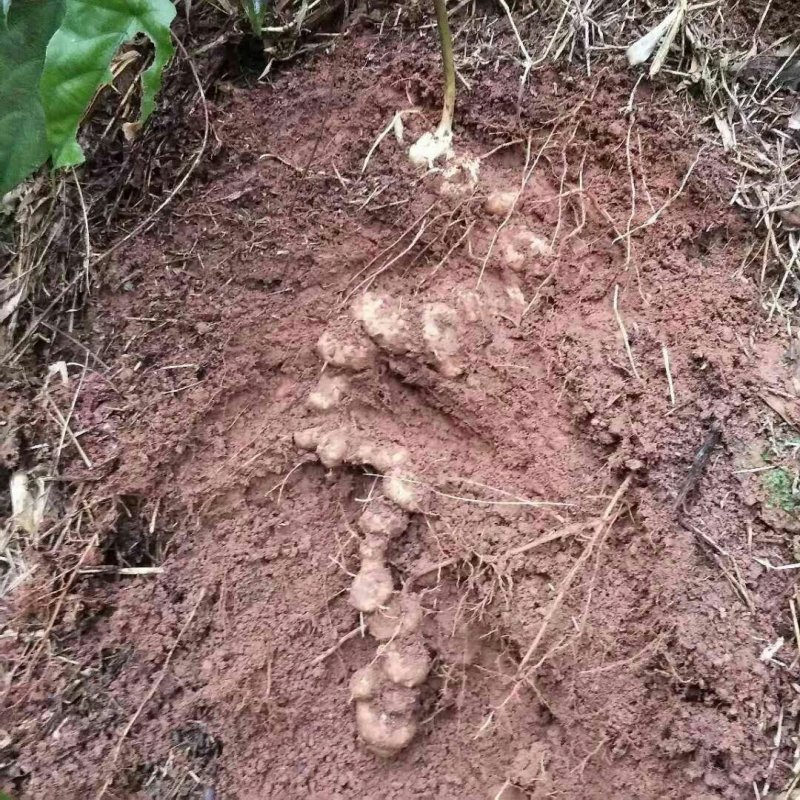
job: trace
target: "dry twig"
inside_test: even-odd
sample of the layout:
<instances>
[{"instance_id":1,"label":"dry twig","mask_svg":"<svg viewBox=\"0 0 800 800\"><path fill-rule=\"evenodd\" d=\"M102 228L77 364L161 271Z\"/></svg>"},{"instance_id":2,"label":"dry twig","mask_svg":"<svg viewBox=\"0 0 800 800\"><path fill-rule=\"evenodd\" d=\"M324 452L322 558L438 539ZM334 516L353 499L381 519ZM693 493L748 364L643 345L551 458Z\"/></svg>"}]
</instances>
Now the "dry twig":
<instances>
[{"instance_id":1,"label":"dry twig","mask_svg":"<svg viewBox=\"0 0 800 800\"><path fill-rule=\"evenodd\" d=\"M485 730L495 717L496 713L506 706L515 696L523 682L526 668L537 651L558 611L563 603L574 581L588 562L607 531L619 515L618 506L633 480L630 473L622 482L609 502L602 515L594 523L594 530L580 555L560 583L555 597L551 602L535 636L519 663L513 687L501 703L488 715L479 732Z\"/></svg>"}]
</instances>

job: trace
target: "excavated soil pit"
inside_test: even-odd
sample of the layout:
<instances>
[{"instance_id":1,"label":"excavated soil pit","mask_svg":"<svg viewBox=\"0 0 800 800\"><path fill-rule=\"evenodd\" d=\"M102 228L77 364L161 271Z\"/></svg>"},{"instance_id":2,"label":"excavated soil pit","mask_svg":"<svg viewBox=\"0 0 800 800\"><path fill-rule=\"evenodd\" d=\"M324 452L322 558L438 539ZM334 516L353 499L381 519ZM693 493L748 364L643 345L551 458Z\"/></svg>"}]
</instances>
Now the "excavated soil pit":
<instances>
[{"instance_id":1,"label":"excavated soil pit","mask_svg":"<svg viewBox=\"0 0 800 800\"><path fill-rule=\"evenodd\" d=\"M486 70L459 92L457 156L480 158L479 181L420 173L406 160L406 148L435 118L438 60L429 40L384 38L365 27L352 31L344 46L259 88L230 87L209 110L221 149L201 180L148 232L114 253L93 312L91 346L112 369L86 373L73 418L93 471L71 462L69 475L88 486L86 528L63 544L88 567L164 567L160 575L79 574L64 596L48 646L29 669L27 645L6 644L19 669L7 719L16 764L7 786L15 798L161 797L246 798L743 798L769 774L774 787L788 775L787 750L771 763L777 722L792 726L794 695L778 662L791 663L790 573L766 568L791 561L788 529L750 468L765 442L765 385L780 392L793 380L775 333L762 327L758 291L740 267L750 244L749 224L727 206L731 176L711 147L697 155L704 129L700 116L621 70L604 69L590 79L535 72L517 114L517 69ZM422 496L405 529L391 538L384 558L396 591L413 592L424 610L419 635L433 664L414 698L415 737L388 761L367 751L357 734L349 680L378 652L347 596L359 563L359 515L383 490L378 455L330 457L330 470L292 437L311 428L345 432L347 448L406 448L398 484ZM55 566L44 563L18 602L19 628L51 609L36 587ZM387 135L361 170L378 132L412 100L425 112L404 117L406 145ZM517 191L528 180L506 222L508 199L494 193ZM759 656L782 635L788 642L765 659Z\"/></svg>"}]
</instances>

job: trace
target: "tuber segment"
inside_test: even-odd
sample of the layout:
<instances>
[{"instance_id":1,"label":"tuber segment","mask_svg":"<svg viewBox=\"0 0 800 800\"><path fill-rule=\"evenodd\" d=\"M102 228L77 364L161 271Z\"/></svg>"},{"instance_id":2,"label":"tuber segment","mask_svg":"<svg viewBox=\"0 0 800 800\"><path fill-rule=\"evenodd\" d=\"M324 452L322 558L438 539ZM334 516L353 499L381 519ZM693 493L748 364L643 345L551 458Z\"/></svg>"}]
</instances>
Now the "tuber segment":
<instances>
[{"instance_id":1,"label":"tuber segment","mask_svg":"<svg viewBox=\"0 0 800 800\"><path fill-rule=\"evenodd\" d=\"M411 477L395 470L391 470L383 479L383 492L385 496L404 510L410 512L418 512L421 508L422 498L424 493L422 487Z\"/></svg>"},{"instance_id":2,"label":"tuber segment","mask_svg":"<svg viewBox=\"0 0 800 800\"><path fill-rule=\"evenodd\" d=\"M381 562L363 561L359 572L354 579L350 589L350 603L358 610L365 613L374 612L388 601L394 590L392 577L388 568Z\"/></svg>"},{"instance_id":3,"label":"tuber segment","mask_svg":"<svg viewBox=\"0 0 800 800\"><path fill-rule=\"evenodd\" d=\"M457 300L459 308L467 322L474 323L480 321L482 317L482 300L476 291L465 291L458 296Z\"/></svg>"},{"instance_id":4,"label":"tuber segment","mask_svg":"<svg viewBox=\"0 0 800 800\"><path fill-rule=\"evenodd\" d=\"M423 338L437 365L440 372L447 377L456 377L464 370L457 362L455 357L459 350L458 332L457 325L458 319L456 311L443 303L432 303L425 306L422 316L423 326Z\"/></svg>"},{"instance_id":5,"label":"tuber segment","mask_svg":"<svg viewBox=\"0 0 800 800\"><path fill-rule=\"evenodd\" d=\"M388 446L382 447L369 443L361 443L354 448L349 459L353 464L372 465L379 473L384 473L395 467L404 463L408 457L408 453L405 448Z\"/></svg>"},{"instance_id":6,"label":"tuber segment","mask_svg":"<svg viewBox=\"0 0 800 800\"><path fill-rule=\"evenodd\" d=\"M322 437L317 447L317 454L322 464L329 469L339 466L343 463L347 454L348 446L348 437L344 431L334 431Z\"/></svg>"},{"instance_id":7,"label":"tuber segment","mask_svg":"<svg viewBox=\"0 0 800 800\"><path fill-rule=\"evenodd\" d=\"M552 256L552 249L547 241L525 227L510 227L503 230L499 237L500 253L503 265L516 272L539 272L534 268L541 260Z\"/></svg>"},{"instance_id":8,"label":"tuber segment","mask_svg":"<svg viewBox=\"0 0 800 800\"><path fill-rule=\"evenodd\" d=\"M353 312L356 319L360 320L366 332L381 348L396 354L402 354L408 352L410 348L408 340L407 326L400 305L394 299L371 292L367 292L354 304Z\"/></svg>"},{"instance_id":9,"label":"tuber segment","mask_svg":"<svg viewBox=\"0 0 800 800\"><path fill-rule=\"evenodd\" d=\"M389 715L410 718L416 708L420 691L400 686L390 685L384 685L380 697L380 708Z\"/></svg>"},{"instance_id":10,"label":"tuber segment","mask_svg":"<svg viewBox=\"0 0 800 800\"><path fill-rule=\"evenodd\" d=\"M333 334L326 331L320 337L316 346L319 356L325 363L339 368L360 371L370 366L374 359L374 349L368 342L350 341L341 341L335 338Z\"/></svg>"},{"instance_id":11,"label":"tuber segment","mask_svg":"<svg viewBox=\"0 0 800 800\"><path fill-rule=\"evenodd\" d=\"M395 684L409 688L416 687L425 681L430 670L431 662L429 654L420 641L407 641L393 642L385 647L384 670L387 677Z\"/></svg>"},{"instance_id":12,"label":"tuber segment","mask_svg":"<svg viewBox=\"0 0 800 800\"><path fill-rule=\"evenodd\" d=\"M316 387L309 396L307 400L307 405L313 409L320 411L327 411L338 406L341 402L349 387L347 378L343 376L330 376L323 373Z\"/></svg>"},{"instance_id":13,"label":"tuber segment","mask_svg":"<svg viewBox=\"0 0 800 800\"><path fill-rule=\"evenodd\" d=\"M358 521L359 530L366 535L374 535L392 538L400 534L407 528L409 521L409 515L395 505L381 498L370 503L361 515Z\"/></svg>"},{"instance_id":14,"label":"tuber segment","mask_svg":"<svg viewBox=\"0 0 800 800\"><path fill-rule=\"evenodd\" d=\"M388 539L379 535L368 534L361 542L359 548L360 555L363 562L383 563L385 560L385 555L388 544Z\"/></svg>"},{"instance_id":15,"label":"tuber segment","mask_svg":"<svg viewBox=\"0 0 800 800\"><path fill-rule=\"evenodd\" d=\"M416 732L416 724L411 716L390 714L382 710L374 702L362 700L356 702L356 722L358 733L368 748L378 755L388 758L393 756L408 745L412 740Z\"/></svg>"},{"instance_id":16,"label":"tuber segment","mask_svg":"<svg viewBox=\"0 0 800 800\"><path fill-rule=\"evenodd\" d=\"M382 676L378 666L374 662L354 672L350 682L350 701L369 700L376 696L380 688L382 681Z\"/></svg>"},{"instance_id":17,"label":"tuber segment","mask_svg":"<svg viewBox=\"0 0 800 800\"><path fill-rule=\"evenodd\" d=\"M442 180L438 190L439 196L460 199L471 196L474 192L479 178L480 160L468 156L454 157L442 170Z\"/></svg>"},{"instance_id":18,"label":"tuber segment","mask_svg":"<svg viewBox=\"0 0 800 800\"><path fill-rule=\"evenodd\" d=\"M452 142L452 129L437 128L435 132L427 131L409 148L409 158L412 163L418 166L426 165L431 169L435 161L442 157L453 157Z\"/></svg>"},{"instance_id":19,"label":"tuber segment","mask_svg":"<svg viewBox=\"0 0 800 800\"><path fill-rule=\"evenodd\" d=\"M485 213L495 216L506 216L514 208L519 196L519 191L494 191L486 199L484 206Z\"/></svg>"},{"instance_id":20,"label":"tuber segment","mask_svg":"<svg viewBox=\"0 0 800 800\"><path fill-rule=\"evenodd\" d=\"M384 607L379 609L367 618L367 629L374 638L382 642L407 637L418 630L422 622L423 611L418 599L412 595L397 592Z\"/></svg>"},{"instance_id":21,"label":"tuber segment","mask_svg":"<svg viewBox=\"0 0 800 800\"><path fill-rule=\"evenodd\" d=\"M321 428L313 428L302 431L294 432L293 438L295 445L300 448L306 450L315 450L317 447L323 435Z\"/></svg>"},{"instance_id":22,"label":"tuber segment","mask_svg":"<svg viewBox=\"0 0 800 800\"><path fill-rule=\"evenodd\" d=\"M521 289L517 286L513 285L506 285L505 292L506 307L505 314L508 319L514 321L514 324L520 324L526 305L525 299Z\"/></svg>"}]
</instances>

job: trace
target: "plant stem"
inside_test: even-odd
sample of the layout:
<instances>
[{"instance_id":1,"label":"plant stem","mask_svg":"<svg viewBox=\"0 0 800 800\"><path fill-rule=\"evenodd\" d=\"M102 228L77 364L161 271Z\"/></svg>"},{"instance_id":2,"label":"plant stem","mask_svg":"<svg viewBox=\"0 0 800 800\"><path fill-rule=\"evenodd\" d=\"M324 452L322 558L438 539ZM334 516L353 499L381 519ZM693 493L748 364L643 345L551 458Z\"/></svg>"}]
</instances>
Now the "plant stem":
<instances>
[{"instance_id":1,"label":"plant stem","mask_svg":"<svg viewBox=\"0 0 800 800\"><path fill-rule=\"evenodd\" d=\"M439 133L451 131L454 114L456 91L452 36L449 24L446 6L446 0L434 0L442 53L445 86L444 93L444 99L441 122L439 126Z\"/></svg>"}]
</instances>

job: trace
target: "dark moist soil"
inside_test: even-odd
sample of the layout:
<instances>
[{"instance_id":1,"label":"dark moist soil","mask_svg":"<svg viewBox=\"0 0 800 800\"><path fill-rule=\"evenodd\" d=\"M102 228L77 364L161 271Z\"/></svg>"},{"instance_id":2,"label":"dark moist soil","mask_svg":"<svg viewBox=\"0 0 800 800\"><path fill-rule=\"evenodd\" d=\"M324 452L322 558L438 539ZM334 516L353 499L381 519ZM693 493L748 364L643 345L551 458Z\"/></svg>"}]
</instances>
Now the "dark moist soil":
<instances>
[{"instance_id":1,"label":"dark moist soil","mask_svg":"<svg viewBox=\"0 0 800 800\"><path fill-rule=\"evenodd\" d=\"M93 311L91 347L111 368L103 375L88 369L72 420L93 470L65 450L65 471L83 494L82 522L65 533L60 550L85 567L163 567L163 574L80 574L56 602L47 589L60 567L43 558L20 596L6 654L16 671L4 714L6 788L14 798L492 798L583 798L743 798L789 774L795 698L788 681L797 667L788 604L793 578L756 562L791 563L791 521L752 471L782 431L765 395L791 415L794 377L776 334L762 329L759 291L743 266L752 242L750 226L727 206L732 179L716 150L706 146L677 197L707 131L697 113L642 82L634 93L635 121L625 115L634 84L623 65L586 78L536 71L519 110L517 68L484 69L459 88L456 153L482 157L476 195L447 196L441 175L420 175L390 132L360 174L367 151L395 112L416 103L425 111L404 118L406 143L435 124L439 61L429 39L380 40L375 30L355 29L333 52L264 86L225 85L209 109L219 149L205 176L149 232L114 253ZM348 685L353 672L375 658L376 641L356 635L322 661L314 661L360 623L345 593L358 567L357 516L380 485L369 467L325 467L293 443L293 433L314 426L347 430L353 440L407 448L416 479L436 489L387 553L396 585L442 561L415 585L426 612L422 632L435 664L419 696L419 731L409 747L388 761L373 755L358 741ZM370 291L402 307L405 345L382 339L362 371L324 370L349 380L340 405L324 413L306 404L324 369L315 344L322 333L368 341L350 309L371 275ZM537 167L483 271L484 255L501 218L484 213L488 193L518 188L527 162ZM422 341L420 320L435 302L449 307L455 346L448 359ZM613 495L629 474L632 479L560 607L555 599ZM503 263L511 234L525 227L553 246L515 271ZM573 534L515 555L510 551L574 523ZM519 681L517 668L546 618L552 621ZM47 648L24 642L55 613ZM771 759L779 718L786 747ZM759 656L781 636L787 641L768 658ZM674 403L668 387L664 347L674 382ZM59 399L66 408L80 371Z\"/></svg>"}]
</instances>

